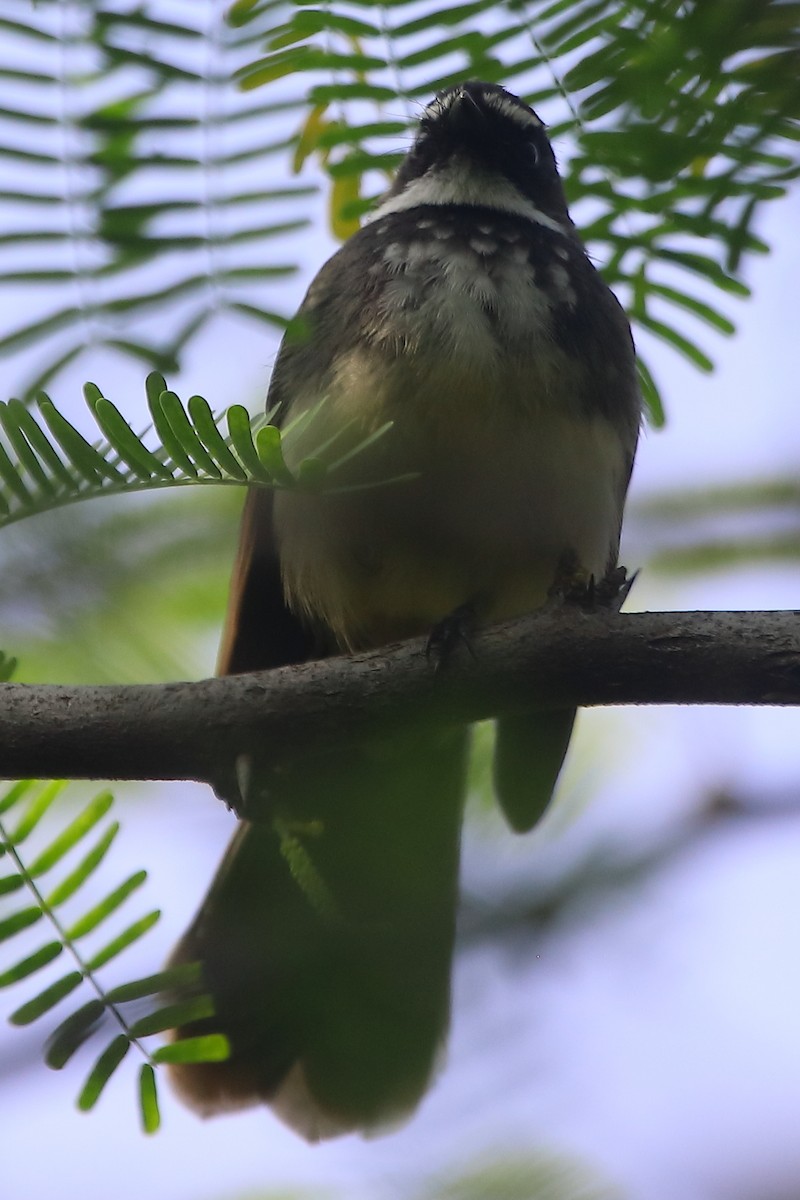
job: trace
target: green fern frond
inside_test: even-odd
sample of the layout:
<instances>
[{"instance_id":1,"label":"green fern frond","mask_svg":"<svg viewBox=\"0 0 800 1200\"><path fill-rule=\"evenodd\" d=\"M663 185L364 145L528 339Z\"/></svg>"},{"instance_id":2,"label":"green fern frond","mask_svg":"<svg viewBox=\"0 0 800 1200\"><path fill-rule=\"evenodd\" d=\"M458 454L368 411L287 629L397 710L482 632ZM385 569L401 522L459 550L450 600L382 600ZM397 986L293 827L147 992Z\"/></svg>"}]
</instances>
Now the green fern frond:
<instances>
[{"instance_id":1,"label":"green fern frond","mask_svg":"<svg viewBox=\"0 0 800 1200\"><path fill-rule=\"evenodd\" d=\"M120 828L116 822L106 822L114 800L107 790L94 797L34 855L27 859L23 847L67 785L58 780L43 785L29 779L12 785L0 799L0 859L8 860L11 870L0 876L0 897L27 890L31 902L0 918L0 942L4 942L42 922L50 926L51 938L0 972L0 990L22 983L64 956L72 962L69 970L48 982L10 1014L10 1023L21 1026L33 1023L75 993L92 995L55 1028L48 1040L44 1061L53 1069L62 1069L85 1043L110 1024L114 1032L94 1062L78 1097L78 1107L86 1112L95 1105L112 1075L133 1046L144 1057L139 1076L139 1106L144 1131L153 1132L159 1127L158 1100L154 1067L169 1061L217 1061L227 1056L227 1044L221 1036L206 1036L148 1049L145 1040L184 1023L214 1014L211 999L202 992L199 964L182 965L129 983L107 988L97 973L152 929L160 917L159 909L147 912L118 932L91 954L83 953L80 943L109 919L146 880L146 872L137 871L69 923L62 909L96 873ZM82 858L48 889L42 881L102 824L102 832ZM141 1012L141 1001L148 1001L148 1011Z\"/></svg>"},{"instance_id":2,"label":"green fern frond","mask_svg":"<svg viewBox=\"0 0 800 1200\"><path fill-rule=\"evenodd\" d=\"M335 488L335 472L354 454L362 452L389 429L387 424L361 441L352 451L325 465L319 456L329 443L301 461L293 474L283 456L283 441L311 423L321 405L289 423L283 432L267 422L263 415L253 419L240 404L228 409L223 421L216 418L204 397L193 395L186 405L167 386L163 376L154 372L147 377L146 393L153 424L150 445L134 431L117 407L91 382L83 387L87 406L101 437L92 443L69 422L45 393L37 398L38 416L18 400L0 403L0 428L8 441L6 450L0 440L0 528L23 518L87 498L127 493L138 490L202 484L257 484L277 488Z\"/></svg>"}]
</instances>

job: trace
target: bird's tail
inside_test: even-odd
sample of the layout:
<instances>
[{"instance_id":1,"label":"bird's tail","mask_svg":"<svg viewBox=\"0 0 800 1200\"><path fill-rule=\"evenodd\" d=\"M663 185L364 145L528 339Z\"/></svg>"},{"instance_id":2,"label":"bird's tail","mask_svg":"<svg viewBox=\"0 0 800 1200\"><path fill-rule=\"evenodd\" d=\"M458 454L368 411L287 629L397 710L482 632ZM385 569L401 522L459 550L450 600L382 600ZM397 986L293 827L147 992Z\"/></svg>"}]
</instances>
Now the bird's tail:
<instances>
[{"instance_id":1,"label":"bird's tail","mask_svg":"<svg viewBox=\"0 0 800 1200\"><path fill-rule=\"evenodd\" d=\"M202 907L173 954L172 962L200 961L216 1017L176 1031L179 1038L214 1031L228 1035L232 1056L222 1063L174 1066L173 1079L183 1098L204 1115L264 1101L308 1140L389 1124L414 1108L428 1085L447 1031L467 735L462 729L414 735L297 766L266 783L273 817L260 824L244 823L235 834Z\"/></svg>"},{"instance_id":2,"label":"bird's tail","mask_svg":"<svg viewBox=\"0 0 800 1200\"><path fill-rule=\"evenodd\" d=\"M556 709L527 712L505 716L497 722L494 758L494 784L498 802L513 830L520 833L529 831L543 815L551 800L568 747L576 715L575 710Z\"/></svg>"}]
</instances>

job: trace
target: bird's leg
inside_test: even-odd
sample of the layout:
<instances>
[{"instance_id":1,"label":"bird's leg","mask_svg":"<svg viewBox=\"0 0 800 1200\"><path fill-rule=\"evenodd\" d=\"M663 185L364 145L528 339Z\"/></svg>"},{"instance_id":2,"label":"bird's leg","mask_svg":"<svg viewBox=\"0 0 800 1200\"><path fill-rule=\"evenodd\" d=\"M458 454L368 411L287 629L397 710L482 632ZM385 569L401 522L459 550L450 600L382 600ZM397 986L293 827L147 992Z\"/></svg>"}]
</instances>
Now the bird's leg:
<instances>
[{"instance_id":1,"label":"bird's leg","mask_svg":"<svg viewBox=\"0 0 800 1200\"><path fill-rule=\"evenodd\" d=\"M577 606L588 612L603 608L619 611L634 583L638 573L628 576L625 566L617 565L609 567L603 577L598 579L578 566L573 555L562 556L555 578L548 592L548 598L544 607L551 610L564 606Z\"/></svg>"},{"instance_id":2,"label":"bird's leg","mask_svg":"<svg viewBox=\"0 0 800 1200\"><path fill-rule=\"evenodd\" d=\"M433 663L434 670L438 671L444 666L458 645L464 645L472 657L475 657L471 641L478 624L478 608L476 600L471 600L459 606L434 625L430 632L425 651L427 660Z\"/></svg>"}]
</instances>

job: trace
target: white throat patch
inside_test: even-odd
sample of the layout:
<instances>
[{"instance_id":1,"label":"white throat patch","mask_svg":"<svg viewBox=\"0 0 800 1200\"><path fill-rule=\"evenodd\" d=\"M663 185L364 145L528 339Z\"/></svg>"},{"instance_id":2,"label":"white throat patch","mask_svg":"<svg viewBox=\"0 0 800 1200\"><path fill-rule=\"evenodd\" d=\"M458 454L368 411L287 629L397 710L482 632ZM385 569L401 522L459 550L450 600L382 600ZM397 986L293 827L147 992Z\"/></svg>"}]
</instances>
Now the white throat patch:
<instances>
[{"instance_id":1,"label":"white throat patch","mask_svg":"<svg viewBox=\"0 0 800 1200\"><path fill-rule=\"evenodd\" d=\"M398 194L382 202L369 217L370 222L388 214L427 205L463 205L484 207L522 216L559 233L569 233L565 226L540 210L535 204L520 193L514 185L500 174L482 170L463 160L455 159L441 167L433 166L422 176L413 180Z\"/></svg>"}]
</instances>

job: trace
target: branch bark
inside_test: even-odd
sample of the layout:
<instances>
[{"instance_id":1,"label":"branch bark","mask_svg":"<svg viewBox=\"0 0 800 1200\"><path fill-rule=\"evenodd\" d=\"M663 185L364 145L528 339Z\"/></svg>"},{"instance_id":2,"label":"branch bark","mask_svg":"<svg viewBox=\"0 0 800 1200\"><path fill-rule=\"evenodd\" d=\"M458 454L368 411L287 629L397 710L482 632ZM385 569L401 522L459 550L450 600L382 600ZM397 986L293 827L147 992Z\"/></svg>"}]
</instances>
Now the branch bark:
<instances>
[{"instance_id":1,"label":"branch bark","mask_svg":"<svg viewBox=\"0 0 800 1200\"><path fill-rule=\"evenodd\" d=\"M0 685L0 777L218 780L229 773L237 755L251 750L288 760L368 735L381 735L420 721L445 720L469 722L529 708L639 704L795 705L800 703L800 612L615 613L567 607L541 612L477 633L470 647L458 647L439 671L427 661L423 639L391 645L371 652L234 677L167 684L114 686Z\"/></svg>"}]
</instances>

